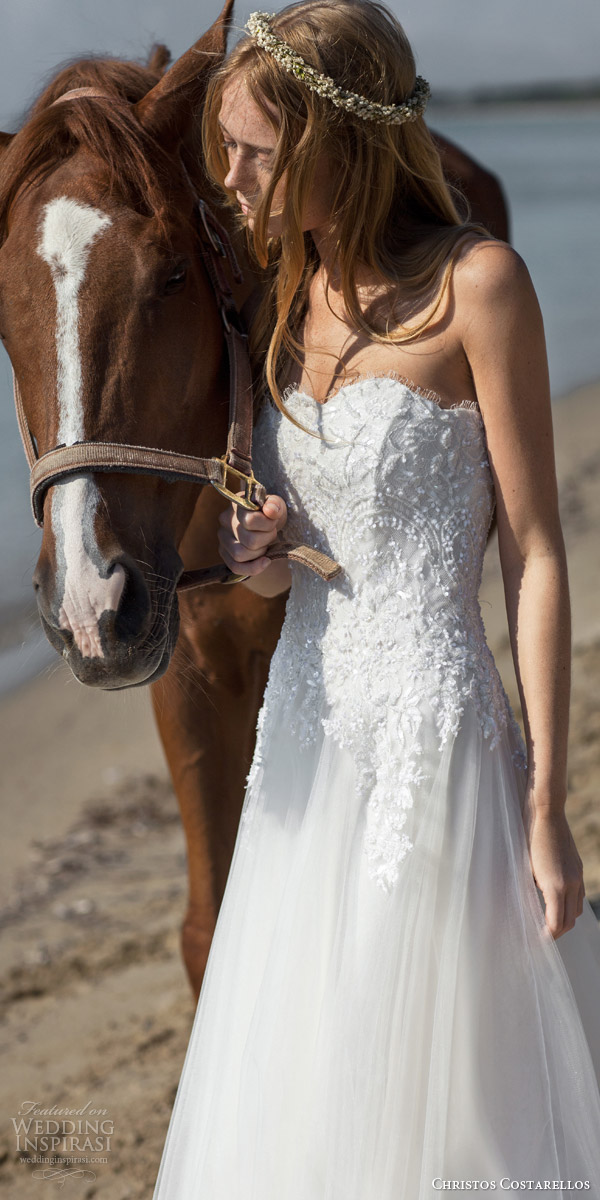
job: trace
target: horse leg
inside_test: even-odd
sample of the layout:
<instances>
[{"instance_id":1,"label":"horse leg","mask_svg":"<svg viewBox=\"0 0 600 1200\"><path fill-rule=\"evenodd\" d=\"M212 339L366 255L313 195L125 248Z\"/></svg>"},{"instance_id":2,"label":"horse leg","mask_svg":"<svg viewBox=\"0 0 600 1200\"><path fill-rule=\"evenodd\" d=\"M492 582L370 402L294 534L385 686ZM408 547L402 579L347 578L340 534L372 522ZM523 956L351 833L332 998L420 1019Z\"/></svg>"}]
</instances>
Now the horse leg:
<instances>
[{"instance_id":1,"label":"horse leg","mask_svg":"<svg viewBox=\"0 0 600 1200\"><path fill-rule=\"evenodd\" d=\"M199 995L210 946L231 863L245 790L245 779L252 759L257 716L267 678L270 659L279 634L285 605L283 596L267 601L240 587L213 587L181 597L181 633L168 672L150 688L156 720L178 799L187 846L189 896L181 931L181 948L186 969L196 1000Z\"/></svg>"}]
</instances>

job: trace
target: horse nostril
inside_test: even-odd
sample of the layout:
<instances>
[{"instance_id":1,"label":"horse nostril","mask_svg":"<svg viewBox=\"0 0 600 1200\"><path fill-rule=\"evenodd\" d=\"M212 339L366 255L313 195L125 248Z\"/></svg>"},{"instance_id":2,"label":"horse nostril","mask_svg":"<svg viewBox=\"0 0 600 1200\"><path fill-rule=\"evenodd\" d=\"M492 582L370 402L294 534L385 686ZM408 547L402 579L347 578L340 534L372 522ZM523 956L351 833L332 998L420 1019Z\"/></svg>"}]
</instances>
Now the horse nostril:
<instances>
[{"instance_id":1,"label":"horse nostril","mask_svg":"<svg viewBox=\"0 0 600 1200\"><path fill-rule=\"evenodd\" d=\"M117 611L120 605L125 587L127 575L125 567L120 563L114 562L111 566L108 572L108 592L105 598L106 608Z\"/></svg>"},{"instance_id":2,"label":"horse nostril","mask_svg":"<svg viewBox=\"0 0 600 1200\"><path fill-rule=\"evenodd\" d=\"M143 575L139 568L132 562L125 564L115 564L124 575L124 582L114 621L114 631L118 640L129 641L137 638L145 632L150 618L150 598L147 586Z\"/></svg>"}]
</instances>

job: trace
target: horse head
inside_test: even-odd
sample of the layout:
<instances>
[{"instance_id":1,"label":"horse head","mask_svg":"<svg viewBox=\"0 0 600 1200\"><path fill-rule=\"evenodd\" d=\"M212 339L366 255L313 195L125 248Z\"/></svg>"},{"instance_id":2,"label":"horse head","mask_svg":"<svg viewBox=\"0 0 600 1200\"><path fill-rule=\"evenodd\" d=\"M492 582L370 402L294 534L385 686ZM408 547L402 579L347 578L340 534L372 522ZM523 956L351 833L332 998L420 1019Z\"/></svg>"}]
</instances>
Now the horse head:
<instances>
[{"instance_id":1,"label":"horse head","mask_svg":"<svg viewBox=\"0 0 600 1200\"><path fill-rule=\"evenodd\" d=\"M165 75L156 54L147 67L113 60L87 59L64 68L40 96L23 128L14 136L0 134L0 330L20 387L26 419L38 453L84 441L122 442L203 456L223 451L226 437L228 376L221 321L206 271L198 254L195 197L181 154L199 112L210 73L223 58L233 0L229 0L213 26ZM144 475L85 471L50 485L43 500L43 541L33 580L46 636L81 682L110 689L150 683L166 670L177 638L179 619L175 587L183 565L178 549L198 498L197 486Z\"/></svg>"}]
</instances>

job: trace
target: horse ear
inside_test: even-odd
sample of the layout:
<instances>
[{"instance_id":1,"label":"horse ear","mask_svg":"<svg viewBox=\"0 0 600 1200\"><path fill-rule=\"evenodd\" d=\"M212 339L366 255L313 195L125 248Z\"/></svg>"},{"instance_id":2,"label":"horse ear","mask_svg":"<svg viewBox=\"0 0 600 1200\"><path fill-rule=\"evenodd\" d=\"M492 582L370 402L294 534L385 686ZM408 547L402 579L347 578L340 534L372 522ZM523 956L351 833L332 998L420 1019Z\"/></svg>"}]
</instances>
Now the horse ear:
<instances>
[{"instance_id":1,"label":"horse ear","mask_svg":"<svg viewBox=\"0 0 600 1200\"><path fill-rule=\"evenodd\" d=\"M171 55L169 50L163 43L157 43L152 46L147 60L147 64L148 69L160 77L164 74L171 61Z\"/></svg>"},{"instance_id":2,"label":"horse ear","mask_svg":"<svg viewBox=\"0 0 600 1200\"><path fill-rule=\"evenodd\" d=\"M180 141L185 135L190 124L203 100L211 70L219 66L225 56L228 31L235 0L226 0L224 7L212 26L188 51L183 54L153 88L134 107L140 123L159 141Z\"/></svg>"}]
</instances>

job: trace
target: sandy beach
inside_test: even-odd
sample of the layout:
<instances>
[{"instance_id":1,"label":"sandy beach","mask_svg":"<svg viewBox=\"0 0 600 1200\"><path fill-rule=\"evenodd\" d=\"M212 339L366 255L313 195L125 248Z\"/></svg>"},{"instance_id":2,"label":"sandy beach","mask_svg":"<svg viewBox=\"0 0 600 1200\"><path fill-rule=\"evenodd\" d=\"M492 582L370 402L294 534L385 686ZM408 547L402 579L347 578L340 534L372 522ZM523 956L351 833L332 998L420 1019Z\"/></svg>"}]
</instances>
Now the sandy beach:
<instances>
[{"instance_id":1,"label":"sandy beach","mask_svg":"<svg viewBox=\"0 0 600 1200\"><path fill-rule=\"evenodd\" d=\"M179 930L186 897L186 860L183 834L145 689L113 695L83 689L59 662L0 702L2 836L0 840L0 919L2 930L0 1044L3 1064L0 1133L0 1183L11 1200L28 1200L43 1181L43 1144L26 1146L14 1128L32 1118L31 1107L81 1110L100 1126L91 1146L82 1135L73 1157L89 1158L80 1175L64 1180L72 1194L109 1200L150 1199L195 1008L180 957ZM600 382L578 390L552 406L562 515L569 564L573 617L573 664L568 815L584 863L587 898L600 897L600 576L597 533L600 522ZM509 645L496 537L486 553L481 602L487 635L517 717L521 716Z\"/></svg>"}]
</instances>

